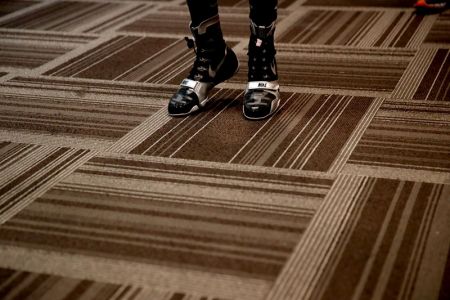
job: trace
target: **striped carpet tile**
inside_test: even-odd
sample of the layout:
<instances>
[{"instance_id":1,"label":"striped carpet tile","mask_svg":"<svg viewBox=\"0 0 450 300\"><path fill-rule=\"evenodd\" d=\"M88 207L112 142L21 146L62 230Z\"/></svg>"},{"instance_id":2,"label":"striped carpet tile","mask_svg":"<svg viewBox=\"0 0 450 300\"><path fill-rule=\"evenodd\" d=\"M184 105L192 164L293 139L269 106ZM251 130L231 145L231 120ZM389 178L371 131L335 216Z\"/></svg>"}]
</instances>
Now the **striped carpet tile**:
<instances>
[{"instance_id":1,"label":"striped carpet tile","mask_svg":"<svg viewBox=\"0 0 450 300\"><path fill-rule=\"evenodd\" d=\"M0 86L1 93L0 98L0 136L7 138L14 134L41 135L47 140L66 140L65 144L75 147L81 146L95 149L106 148L125 135L162 107L165 103L159 99L169 97L172 91L159 88L155 89L105 83L94 84L90 82L81 82L43 78L19 78L11 80Z\"/></svg>"},{"instance_id":2,"label":"striped carpet tile","mask_svg":"<svg viewBox=\"0 0 450 300\"><path fill-rule=\"evenodd\" d=\"M381 107L351 155L348 162L350 164L423 170L438 172L450 172L450 121L448 117L450 111L450 107L436 102L431 103L421 102L414 103L408 102L387 101Z\"/></svg>"},{"instance_id":3,"label":"striped carpet tile","mask_svg":"<svg viewBox=\"0 0 450 300\"><path fill-rule=\"evenodd\" d=\"M417 15L412 12L397 11L359 11L351 10L347 11L343 10L311 10L302 16L287 30L282 34L277 36L278 41L284 43L312 44L317 45L341 45L371 47L405 47L420 27L423 16Z\"/></svg>"},{"instance_id":4,"label":"striped carpet tile","mask_svg":"<svg viewBox=\"0 0 450 300\"><path fill-rule=\"evenodd\" d=\"M188 31L189 14L185 0L2 0L0 10L0 299L23 300L143 299L170 300L450 300L450 85L449 12L432 15L417 15L413 9L414 0L279 0L276 45L281 87L281 109L269 119L251 122L242 117L242 102L247 76L248 0L219 0L224 37L240 58L241 70L230 80L215 88L205 110L187 117L173 118L167 115L167 102L191 67L195 55L183 39Z\"/></svg>"},{"instance_id":5,"label":"striped carpet tile","mask_svg":"<svg viewBox=\"0 0 450 300\"><path fill-rule=\"evenodd\" d=\"M63 147L44 146L10 142L8 141L0 141L0 224L3 223L13 214L24 207L33 200L35 196L49 188L53 184L70 172L73 167L85 162L84 158L88 157L89 151L81 149L74 149Z\"/></svg>"},{"instance_id":6,"label":"striped carpet tile","mask_svg":"<svg viewBox=\"0 0 450 300\"><path fill-rule=\"evenodd\" d=\"M227 300L222 298L213 298L189 294L182 292L177 292L156 290L149 287L143 287L121 284L107 283L95 281L87 279L79 279L55 275L0 268L0 298L6 300L18 299L25 300L67 300L72 299L95 300L146 300L150 299L155 300Z\"/></svg>"},{"instance_id":7,"label":"striped carpet tile","mask_svg":"<svg viewBox=\"0 0 450 300\"><path fill-rule=\"evenodd\" d=\"M356 299L366 299L370 297L380 297L386 299L422 299L426 298L437 299L441 289L447 289L442 275L450 252L448 236L450 206L448 200L450 196L450 186L444 185L396 181L383 179L373 179L368 181L365 190L370 192L362 202L356 213L351 218L355 221L341 239L343 243L334 251L335 256L331 260L322 275L319 282L320 287L312 295L312 299L344 299L352 297ZM366 240L365 236L372 236L377 238ZM434 267L429 269L431 262Z\"/></svg>"},{"instance_id":8,"label":"striped carpet tile","mask_svg":"<svg viewBox=\"0 0 450 300\"><path fill-rule=\"evenodd\" d=\"M414 0L356 0L342 0L338 1L332 0L305 0L304 5L332 6L357 6L355 7L362 6L369 7L373 6L378 7L400 7L411 8L416 1Z\"/></svg>"},{"instance_id":9,"label":"striped carpet tile","mask_svg":"<svg viewBox=\"0 0 450 300\"><path fill-rule=\"evenodd\" d=\"M446 101L450 101L450 49L438 49L431 62L422 80L418 85L415 93L412 99L419 100L429 100Z\"/></svg>"},{"instance_id":10,"label":"striped carpet tile","mask_svg":"<svg viewBox=\"0 0 450 300\"><path fill-rule=\"evenodd\" d=\"M38 67L72 50L81 45L86 44L95 38L89 36L65 35L54 33L35 33L18 31L0 30L0 59L0 67L6 67L24 69L22 68L30 69Z\"/></svg>"},{"instance_id":11,"label":"striped carpet tile","mask_svg":"<svg viewBox=\"0 0 450 300\"><path fill-rule=\"evenodd\" d=\"M328 171L335 162L340 160L347 143L354 143L354 135L360 126L366 126L364 121L372 106L376 104L373 98L330 95L297 94L283 93L283 108L270 120L248 123L241 115L242 92L230 90L218 90L205 113L188 118L172 119L130 151L131 154L140 154L154 156L266 166L282 168L322 171Z\"/></svg>"},{"instance_id":12,"label":"striped carpet tile","mask_svg":"<svg viewBox=\"0 0 450 300\"><path fill-rule=\"evenodd\" d=\"M179 65L185 66L192 61L194 55L193 51L187 48L185 43L182 39L129 36L125 36L119 35L75 58L68 61L53 69L46 72L45 75L49 75L66 77L87 78L93 79L150 82L157 82L160 80L152 80L161 76L171 78L177 74L181 67Z\"/></svg>"},{"instance_id":13,"label":"striped carpet tile","mask_svg":"<svg viewBox=\"0 0 450 300\"><path fill-rule=\"evenodd\" d=\"M154 13L150 13L139 19L119 29L119 31L128 32L136 32L174 34L183 35L181 36L191 35L189 28L186 24L189 24L190 18L188 14L173 13L165 12L158 12ZM221 13L220 19L223 32L226 33L226 37L241 37L245 38L249 36L249 23L247 14L231 14ZM166 21L170 19L170 24Z\"/></svg>"},{"instance_id":14,"label":"striped carpet tile","mask_svg":"<svg viewBox=\"0 0 450 300\"><path fill-rule=\"evenodd\" d=\"M362 49L338 47L314 47L280 44L278 48L277 60L280 79L284 86L318 88L332 90L353 91L363 92L369 96L374 92L382 92L389 93L393 91L416 51L404 49L372 49L368 50ZM241 62L241 71L229 81L236 83L246 82L247 78L247 56L240 56Z\"/></svg>"},{"instance_id":15,"label":"striped carpet tile","mask_svg":"<svg viewBox=\"0 0 450 300\"><path fill-rule=\"evenodd\" d=\"M248 2L241 1L239 5L228 6L219 4L220 6L220 16L234 15L236 16L242 15L246 15L248 21L249 9ZM165 12L163 13L169 12L176 13L178 16L186 14L188 12L188 8L185 1L180 2L182 3L178 2L179 5L167 4L169 5L160 5L156 10L159 12ZM278 17L279 15L280 20L285 17L291 14L296 8L290 8L290 4L284 6L287 8L281 8L280 5L277 11ZM228 36L228 32L224 32L226 39ZM293 6L295 7L295 2L292 2ZM187 22L186 26L187 28L189 24ZM288 3L290 0L284 2ZM279 0L279 5L281 2Z\"/></svg>"},{"instance_id":16,"label":"striped carpet tile","mask_svg":"<svg viewBox=\"0 0 450 300\"><path fill-rule=\"evenodd\" d=\"M165 83L173 83L178 85L182 79L186 77L195 57L194 51L187 48L186 43L183 39L179 38L126 36L119 35L96 47L44 73L44 75L48 75L62 77L69 77L118 81L127 81L156 83L160 84ZM236 45L236 42L230 42L230 47Z\"/></svg>"},{"instance_id":17,"label":"striped carpet tile","mask_svg":"<svg viewBox=\"0 0 450 300\"><path fill-rule=\"evenodd\" d=\"M294 252L267 299L441 299L449 293L448 273L445 269L450 257L449 204L450 189L449 185L353 176L341 176L337 180L331 192Z\"/></svg>"},{"instance_id":18,"label":"striped carpet tile","mask_svg":"<svg viewBox=\"0 0 450 300\"><path fill-rule=\"evenodd\" d=\"M118 21L122 21L139 12L144 8L147 8L145 4L130 5L117 2L91 2L61 1L57 1L24 14L0 23L0 27L9 28L60 31L99 32L99 28L106 28Z\"/></svg>"},{"instance_id":19,"label":"striped carpet tile","mask_svg":"<svg viewBox=\"0 0 450 300\"><path fill-rule=\"evenodd\" d=\"M439 15L437 19L428 34L424 42L427 43L446 44L450 44L450 12L446 11Z\"/></svg>"},{"instance_id":20,"label":"striped carpet tile","mask_svg":"<svg viewBox=\"0 0 450 300\"><path fill-rule=\"evenodd\" d=\"M333 181L325 176L317 177L234 170L224 166L220 169L209 166L202 167L194 165L162 163L132 157L104 156L93 158L32 203L0 228L0 239L3 244L15 245L95 256L115 258L207 272L273 280L279 272L319 206Z\"/></svg>"},{"instance_id":21,"label":"striped carpet tile","mask_svg":"<svg viewBox=\"0 0 450 300\"><path fill-rule=\"evenodd\" d=\"M3 0L0 6L0 17L2 17L6 15L25 8L40 2L36 1L24 0Z\"/></svg>"}]
</instances>

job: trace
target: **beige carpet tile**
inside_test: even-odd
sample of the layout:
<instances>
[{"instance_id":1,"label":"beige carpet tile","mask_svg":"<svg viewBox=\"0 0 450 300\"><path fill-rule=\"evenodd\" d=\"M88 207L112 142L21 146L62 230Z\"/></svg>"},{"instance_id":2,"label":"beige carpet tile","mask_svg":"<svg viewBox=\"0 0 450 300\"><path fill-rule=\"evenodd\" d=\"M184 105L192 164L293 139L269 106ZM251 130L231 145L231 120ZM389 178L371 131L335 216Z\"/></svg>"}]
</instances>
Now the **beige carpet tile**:
<instances>
[{"instance_id":1,"label":"beige carpet tile","mask_svg":"<svg viewBox=\"0 0 450 300\"><path fill-rule=\"evenodd\" d=\"M0 268L0 296L6 300L15 299L32 300L46 300L50 299L55 300L81 299L90 300L123 300L127 299L142 300L150 299L155 300L207 300L211 299L222 300L227 300L223 298L212 298L202 295L195 295L182 292L177 292L157 290L147 287L143 287L128 285L101 282L85 279L80 279L48 274L24 271L13 269Z\"/></svg>"},{"instance_id":2,"label":"beige carpet tile","mask_svg":"<svg viewBox=\"0 0 450 300\"><path fill-rule=\"evenodd\" d=\"M329 178L288 175L274 175L269 173L232 170L184 165L161 163L139 159L104 156L93 158L32 203L0 228L0 243L122 259L181 268L185 268L252 278L274 280L306 228L332 183Z\"/></svg>"},{"instance_id":3,"label":"beige carpet tile","mask_svg":"<svg viewBox=\"0 0 450 300\"><path fill-rule=\"evenodd\" d=\"M268 299L444 299L442 295L448 295L448 271L445 270L450 252L449 218L450 208L448 200L450 193L450 186L446 185L366 177L342 176L335 183L328 197L297 247L274 287Z\"/></svg>"},{"instance_id":4,"label":"beige carpet tile","mask_svg":"<svg viewBox=\"0 0 450 300\"><path fill-rule=\"evenodd\" d=\"M23 141L30 141L26 136L31 136L45 144L52 140L54 145L59 143L64 146L83 147L93 149L105 149L121 138L162 107L163 103L159 98L171 96L171 91L160 89L129 85L112 85L108 82L98 83L59 79L53 79L46 77L30 78L18 77L0 85L0 135L3 139L11 138L18 142L23 135Z\"/></svg>"},{"instance_id":5,"label":"beige carpet tile","mask_svg":"<svg viewBox=\"0 0 450 300\"><path fill-rule=\"evenodd\" d=\"M14 214L28 204L63 177L71 172L73 168L85 162L89 157L89 151L84 149L73 149L65 147L60 147L36 145L20 143L16 143L8 141L0 141L0 224L3 223Z\"/></svg>"},{"instance_id":6,"label":"beige carpet tile","mask_svg":"<svg viewBox=\"0 0 450 300\"><path fill-rule=\"evenodd\" d=\"M413 169L440 172L450 172L450 117L450 106L439 102L385 101L375 116L348 160L349 164L392 167L400 169Z\"/></svg>"},{"instance_id":7,"label":"beige carpet tile","mask_svg":"<svg viewBox=\"0 0 450 300\"><path fill-rule=\"evenodd\" d=\"M236 299L251 300L264 299L271 287L272 281L207 272L184 268L180 269L167 266L137 262L128 260L122 260L112 257L111 258L46 250L35 248L26 248L0 244L0 250L3 258L0 262L0 266L7 269L20 270L41 274L51 274L67 278L75 278L88 280L96 282L113 284L121 286L132 286L132 293L137 289L142 289L139 299L157 299L162 296L164 300L170 300L174 293L181 294L187 294L183 300L190 299L209 300L216 299ZM127 294L125 299L133 299L132 295ZM74 295L74 299L80 299L81 295ZM154 291L163 292L163 294L154 294Z\"/></svg>"},{"instance_id":8,"label":"beige carpet tile","mask_svg":"<svg viewBox=\"0 0 450 300\"><path fill-rule=\"evenodd\" d=\"M372 11L338 10L314 10L309 11L298 19L290 28L277 38L278 42L287 43L309 44L318 45L342 45L368 47L406 47L419 29L424 16L414 14L413 12L397 11Z\"/></svg>"},{"instance_id":9,"label":"beige carpet tile","mask_svg":"<svg viewBox=\"0 0 450 300\"><path fill-rule=\"evenodd\" d=\"M76 295L85 299L110 299L120 290L125 291L126 288L121 289L119 285L100 283L87 280L74 279L57 276L0 268L0 275L1 280L0 289L0 296L4 299L71 299Z\"/></svg>"},{"instance_id":10,"label":"beige carpet tile","mask_svg":"<svg viewBox=\"0 0 450 300\"><path fill-rule=\"evenodd\" d=\"M92 32L99 32L103 28L110 26L119 20L125 20L148 6L142 3L101 2L73 1L55 1L44 6L20 16L0 22L0 27L11 28L40 30L61 31Z\"/></svg>"},{"instance_id":11,"label":"beige carpet tile","mask_svg":"<svg viewBox=\"0 0 450 300\"><path fill-rule=\"evenodd\" d=\"M444 44L449 45L450 43L450 39L449 35L450 29L450 13L447 11L439 15L437 19L431 29L425 40L425 43L429 43Z\"/></svg>"},{"instance_id":12,"label":"beige carpet tile","mask_svg":"<svg viewBox=\"0 0 450 300\"><path fill-rule=\"evenodd\" d=\"M51 61L56 58L74 49L79 46L87 43L95 39L90 36L69 35L53 33L42 33L4 30L0 29L0 68L5 67L23 69L33 69Z\"/></svg>"}]
</instances>

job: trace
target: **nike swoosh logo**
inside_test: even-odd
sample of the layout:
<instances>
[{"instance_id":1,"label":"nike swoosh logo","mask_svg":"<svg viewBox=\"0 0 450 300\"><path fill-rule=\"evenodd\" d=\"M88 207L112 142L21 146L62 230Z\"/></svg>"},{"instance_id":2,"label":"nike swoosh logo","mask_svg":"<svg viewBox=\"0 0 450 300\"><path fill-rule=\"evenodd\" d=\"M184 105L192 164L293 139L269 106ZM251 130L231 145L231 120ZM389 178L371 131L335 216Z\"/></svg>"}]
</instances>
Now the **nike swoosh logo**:
<instances>
[{"instance_id":1,"label":"nike swoosh logo","mask_svg":"<svg viewBox=\"0 0 450 300\"><path fill-rule=\"evenodd\" d=\"M227 55L227 48L225 48L225 54L223 58L214 71L211 66L210 64L208 70L208 74L211 78L215 78L215 77L217 73L217 70L219 70L223 64Z\"/></svg>"},{"instance_id":2,"label":"nike swoosh logo","mask_svg":"<svg viewBox=\"0 0 450 300\"><path fill-rule=\"evenodd\" d=\"M277 73L275 65L275 61L272 61L271 68L271 69L274 75L275 74L276 76Z\"/></svg>"}]
</instances>

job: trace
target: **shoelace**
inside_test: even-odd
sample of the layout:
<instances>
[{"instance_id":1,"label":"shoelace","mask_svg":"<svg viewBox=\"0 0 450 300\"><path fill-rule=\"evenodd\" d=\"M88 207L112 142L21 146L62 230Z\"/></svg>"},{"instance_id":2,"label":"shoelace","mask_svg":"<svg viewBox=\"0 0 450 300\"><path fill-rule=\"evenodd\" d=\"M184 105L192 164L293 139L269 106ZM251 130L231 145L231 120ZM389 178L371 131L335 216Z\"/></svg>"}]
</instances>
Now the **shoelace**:
<instances>
[{"instance_id":1,"label":"shoelace","mask_svg":"<svg viewBox=\"0 0 450 300\"><path fill-rule=\"evenodd\" d=\"M196 47L195 41L189 37L185 37L186 42L189 49L193 49L194 53L196 54L196 58L193 66L189 74L189 78L194 79L192 80L200 81L207 77L208 75L207 71L210 64L211 64L211 60L209 56L210 51Z\"/></svg>"},{"instance_id":2,"label":"shoelace","mask_svg":"<svg viewBox=\"0 0 450 300\"><path fill-rule=\"evenodd\" d=\"M268 46L266 41L258 40L253 44L251 46L248 53L249 57L249 74L251 80L268 80L274 75L271 69L273 60L276 53L275 49L272 49ZM259 46L255 45L260 42Z\"/></svg>"}]
</instances>

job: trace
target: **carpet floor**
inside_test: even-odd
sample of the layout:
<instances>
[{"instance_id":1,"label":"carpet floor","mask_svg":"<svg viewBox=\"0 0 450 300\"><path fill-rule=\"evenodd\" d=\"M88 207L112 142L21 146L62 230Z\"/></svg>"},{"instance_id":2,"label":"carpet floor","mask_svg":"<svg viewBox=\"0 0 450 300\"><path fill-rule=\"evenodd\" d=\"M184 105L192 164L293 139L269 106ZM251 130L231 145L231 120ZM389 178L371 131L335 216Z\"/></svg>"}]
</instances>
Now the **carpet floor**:
<instances>
[{"instance_id":1,"label":"carpet floor","mask_svg":"<svg viewBox=\"0 0 450 300\"><path fill-rule=\"evenodd\" d=\"M276 37L282 99L281 108L270 120L248 121L241 116L243 91L246 86L248 29L248 2L244 0L220 0L221 21L226 39L240 57L241 69L235 77L217 87L205 111L185 118L170 118L165 111L168 100L190 68L194 55L185 45L189 18L184 0L1 0L0 13L0 299L99 300L143 299L160 300L360 300L367 299L450 300L450 12L418 16L412 7L414 0L280 0Z\"/></svg>"}]
</instances>

